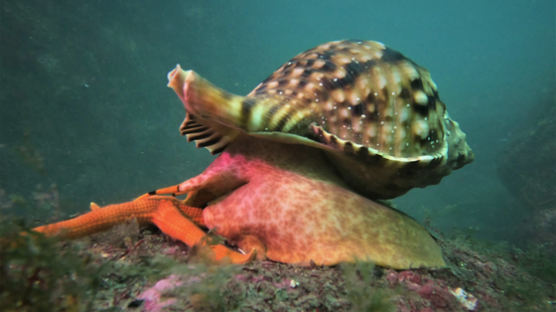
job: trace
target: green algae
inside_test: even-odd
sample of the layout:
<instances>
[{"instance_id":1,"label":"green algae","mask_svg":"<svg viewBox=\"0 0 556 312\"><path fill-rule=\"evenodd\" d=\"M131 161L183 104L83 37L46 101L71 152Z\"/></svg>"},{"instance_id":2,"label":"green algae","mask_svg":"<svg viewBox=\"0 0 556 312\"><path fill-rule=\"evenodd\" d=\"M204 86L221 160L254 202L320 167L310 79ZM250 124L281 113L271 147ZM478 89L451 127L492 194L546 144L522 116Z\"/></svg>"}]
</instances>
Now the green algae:
<instances>
[{"instance_id":1,"label":"green algae","mask_svg":"<svg viewBox=\"0 0 556 312\"><path fill-rule=\"evenodd\" d=\"M348 300L351 304L350 311L387 312L392 312L396 310L393 300L394 292L388 288L372 285L376 281L375 270L375 264L368 262L361 262L359 261L353 264L343 264L340 266L343 273Z\"/></svg>"},{"instance_id":2,"label":"green algae","mask_svg":"<svg viewBox=\"0 0 556 312\"><path fill-rule=\"evenodd\" d=\"M0 216L0 310L5 311L73 311L84 311L90 308L92 303L90 298L94 296L94 291L101 281L97 278L101 268L91 264L91 257L77 248L69 246L61 249L59 242L28 230L22 223Z\"/></svg>"}]
</instances>

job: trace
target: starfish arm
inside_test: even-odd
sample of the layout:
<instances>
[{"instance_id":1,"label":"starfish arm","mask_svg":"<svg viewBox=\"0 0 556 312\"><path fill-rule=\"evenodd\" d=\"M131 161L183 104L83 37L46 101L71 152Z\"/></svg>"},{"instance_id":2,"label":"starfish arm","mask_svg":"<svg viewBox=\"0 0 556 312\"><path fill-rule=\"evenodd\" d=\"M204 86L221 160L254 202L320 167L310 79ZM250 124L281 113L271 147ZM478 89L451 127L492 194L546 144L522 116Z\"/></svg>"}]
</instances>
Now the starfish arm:
<instances>
[{"instance_id":1,"label":"starfish arm","mask_svg":"<svg viewBox=\"0 0 556 312\"><path fill-rule=\"evenodd\" d=\"M188 206L182 203L176 198L165 196L152 196L148 197L144 197L128 202L108 205L100 208L96 203L91 203L91 211L82 215L71 219L37 227L33 230L49 235L60 235L65 238L76 238L102 231L111 227L129 220L135 219L141 223L154 223L156 226L164 220L174 220L164 215L174 212L173 218L176 220L186 220L190 223L182 229L185 231L190 228L195 228L194 232L201 231L196 225L204 225L202 214L202 209ZM195 244L197 240L187 240L186 243L191 244Z\"/></svg>"},{"instance_id":2,"label":"starfish arm","mask_svg":"<svg viewBox=\"0 0 556 312\"><path fill-rule=\"evenodd\" d=\"M205 226L205 224L203 216L203 209L190 206L185 204L181 201L177 200L175 200L174 205L175 203L175 207L179 209L185 216L193 221L196 225L201 226Z\"/></svg>"},{"instance_id":3,"label":"starfish arm","mask_svg":"<svg viewBox=\"0 0 556 312\"><path fill-rule=\"evenodd\" d=\"M76 238L85 236L105 230L116 225L135 218L141 223L149 222L152 212L156 209L157 203L154 201L132 201L124 203L108 205L104 207L100 208L94 205L92 211L71 219L41 226L34 228L35 231L43 233L47 235L58 235L64 238Z\"/></svg>"},{"instance_id":4,"label":"starfish arm","mask_svg":"<svg viewBox=\"0 0 556 312\"><path fill-rule=\"evenodd\" d=\"M256 257L256 250L252 249L250 252L245 254L234 251L225 246L221 244L213 245L211 247L213 254L213 259L216 261L224 261L228 260L234 264L242 264L246 263L250 261Z\"/></svg>"},{"instance_id":5,"label":"starfish arm","mask_svg":"<svg viewBox=\"0 0 556 312\"><path fill-rule=\"evenodd\" d=\"M33 230L50 236L58 235L64 238L78 238L102 231L128 220L136 219L141 223L153 223L165 234L190 246L199 245L204 246L206 234L198 225L204 225L202 214L202 209L188 206L176 198L167 196L151 196L147 197L141 197L133 201L101 207L93 203L91 205L92 211L71 219L37 227ZM217 261L227 258L233 263L245 263L251 259L255 252L244 254L234 251L223 245L209 245L213 253L212 258Z\"/></svg>"},{"instance_id":6,"label":"starfish arm","mask_svg":"<svg viewBox=\"0 0 556 312\"><path fill-rule=\"evenodd\" d=\"M165 234L175 239L183 242L190 246L197 245L206 234L203 230L202 230L193 222L182 214L173 202L169 201L160 201L155 212L151 214L150 222L154 224Z\"/></svg>"},{"instance_id":7,"label":"starfish arm","mask_svg":"<svg viewBox=\"0 0 556 312\"><path fill-rule=\"evenodd\" d=\"M159 206L157 211L152 218L152 222L163 232L167 235L177 240L179 240L185 243L189 246L195 246L193 245L204 246L206 243L206 233L196 226L192 221L187 218L184 218L180 211L176 209L170 202L164 202ZM226 258L232 262L237 264L249 262L254 256L254 250L246 254L243 254L232 250L221 244L214 245L209 245L212 251L212 259L218 261L222 261Z\"/></svg>"},{"instance_id":8,"label":"starfish arm","mask_svg":"<svg viewBox=\"0 0 556 312\"><path fill-rule=\"evenodd\" d=\"M202 173L179 184L157 189L142 195L137 199L145 198L151 196L166 195L178 196L188 194L185 202L188 206L199 207L204 207L211 201L216 199L223 195L230 193L239 187L248 183L248 178L245 172L241 170L237 170L235 163L240 163L244 161L243 156L236 156L237 159L227 154L219 156L219 160L216 164L214 163L210 166Z\"/></svg>"},{"instance_id":9,"label":"starfish arm","mask_svg":"<svg viewBox=\"0 0 556 312\"><path fill-rule=\"evenodd\" d=\"M144 194L137 198L139 199L144 198L149 196L160 195L167 195L178 196L194 192L204 187L212 181L217 180L222 180L216 175L208 175L204 173L193 178L187 180L179 184L166 187L154 190Z\"/></svg>"},{"instance_id":10,"label":"starfish arm","mask_svg":"<svg viewBox=\"0 0 556 312\"><path fill-rule=\"evenodd\" d=\"M168 195L177 196L182 195L188 193L186 192L180 192L179 188L179 184L175 185L174 185L154 190L150 192L143 194L136 199L140 199L155 195Z\"/></svg>"}]
</instances>

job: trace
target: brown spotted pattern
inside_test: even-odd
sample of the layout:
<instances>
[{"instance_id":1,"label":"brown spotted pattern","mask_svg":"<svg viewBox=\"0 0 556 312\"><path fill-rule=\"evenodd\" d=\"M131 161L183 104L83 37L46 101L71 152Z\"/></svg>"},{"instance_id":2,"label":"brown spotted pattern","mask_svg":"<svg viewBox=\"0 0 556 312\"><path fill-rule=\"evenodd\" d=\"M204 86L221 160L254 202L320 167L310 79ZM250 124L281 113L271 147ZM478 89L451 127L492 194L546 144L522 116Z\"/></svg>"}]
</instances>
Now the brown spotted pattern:
<instances>
[{"instance_id":1,"label":"brown spotted pattern","mask_svg":"<svg viewBox=\"0 0 556 312\"><path fill-rule=\"evenodd\" d=\"M443 121L445 117L445 105L440 101L436 87L428 72L398 52L386 47L381 43L370 41L338 41L324 44L300 54L282 66L248 95L255 98L277 98L274 105L268 105L263 109L257 108L259 114L252 114L251 118L258 121L252 123L264 126L264 130L291 132L306 136L312 135L306 125L314 124L343 140L358 144L392 156L405 157L434 154L442 151L445 146ZM256 105L250 111L255 110Z\"/></svg>"}]
</instances>

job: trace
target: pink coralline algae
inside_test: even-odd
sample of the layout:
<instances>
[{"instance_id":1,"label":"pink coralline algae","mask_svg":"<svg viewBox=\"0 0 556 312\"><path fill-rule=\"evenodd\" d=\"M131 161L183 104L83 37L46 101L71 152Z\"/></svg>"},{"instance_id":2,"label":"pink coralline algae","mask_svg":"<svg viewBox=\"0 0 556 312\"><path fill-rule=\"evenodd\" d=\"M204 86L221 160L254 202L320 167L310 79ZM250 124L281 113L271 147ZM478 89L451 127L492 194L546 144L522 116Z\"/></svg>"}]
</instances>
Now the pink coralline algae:
<instances>
[{"instance_id":1,"label":"pink coralline algae","mask_svg":"<svg viewBox=\"0 0 556 312\"><path fill-rule=\"evenodd\" d=\"M152 287L142 292L137 298L144 300L144 311L151 312L158 312L163 311L164 308L175 303L177 299L173 298L161 300L162 294L181 285L182 283L177 275L172 274L166 278L159 281Z\"/></svg>"},{"instance_id":2,"label":"pink coralline algae","mask_svg":"<svg viewBox=\"0 0 556 312\"><path fill-rule=\"evenodd\" d=\"M451 289L444 281L432 279L421 275L418 271L405 271L397 272L390 269L386 277L391 286L402 285L419 295L425 301L422 308L418 311L425 311L432 308L432 311L451 311L458 308L458 302L467 310L472 311L476 308L477 300L471 295L465 292L465 298L459 288Z\"/></svg>"}]
</instances>

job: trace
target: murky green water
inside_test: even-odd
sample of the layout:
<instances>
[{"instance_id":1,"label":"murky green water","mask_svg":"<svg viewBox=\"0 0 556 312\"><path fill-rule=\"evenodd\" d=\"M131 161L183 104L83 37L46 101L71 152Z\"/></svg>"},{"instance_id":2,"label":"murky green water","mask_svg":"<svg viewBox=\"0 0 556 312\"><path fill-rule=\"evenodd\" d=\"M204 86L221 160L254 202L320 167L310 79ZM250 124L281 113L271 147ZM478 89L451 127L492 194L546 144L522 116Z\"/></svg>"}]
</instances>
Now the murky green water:
<instances>
[{"instance_id":1,"label":"murky green water","mask_svg":"<svg viewBox=\"0 0 556 312\"><path fill-rule=\"evenodd\" d=\"M546 229L547 235L534 235L538 222L555 219L554 189L556 170L552 162L533 162L535 171L547 173L541 182L534 174L524 186L535 190L537 184L549 189L529 202L517 191L509 192L505 186L509 177L529 174L527 169L500 176L499 167L507 153L521 153L519 159L551 156L555 148L511 150L516 141L528 141L537 136L539 123L554 123L554 115L546 113L556 105L556 45L554 0L539 1L469 1L446 4L435 1L398 1L383 3L364 1L276 1L144 1L140 3L127 1L1 1L0 17L0 193L1 213L22 215L32 220L43 221L50 216L86 211L91 200L103 204L128 200L151 189L177 183L202 171L214 159L204 150L198 150L179 135L178 128L184 116L182 105L166 84L166 73L178 63L183 67L193 69L216 84L232 92L244 94L295 54L327 41L349 38L376 40L395 48L430 70L450 113L461 124L477 157L474 163L444 179L440 185L413 191L395 201L400 209L447 232L458 230L497 240L546 242L555 236L554 227ZM541 210L534 208L547 201Z\"/></svg>"}]
</instances>

